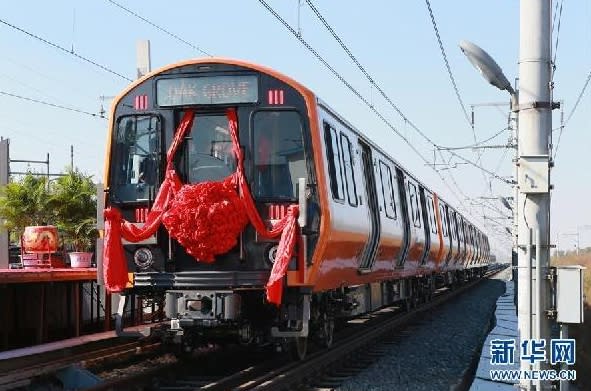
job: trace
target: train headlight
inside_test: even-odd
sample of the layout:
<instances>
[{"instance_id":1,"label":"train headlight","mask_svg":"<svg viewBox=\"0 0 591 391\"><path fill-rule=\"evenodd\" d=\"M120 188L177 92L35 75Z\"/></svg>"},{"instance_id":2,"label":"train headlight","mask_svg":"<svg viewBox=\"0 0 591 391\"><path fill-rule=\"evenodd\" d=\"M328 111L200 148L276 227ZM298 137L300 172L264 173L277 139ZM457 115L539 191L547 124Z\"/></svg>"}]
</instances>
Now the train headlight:
<instances>
[{"instance_id":1,"label":"train headlight","mask_svg":"<svg viewBox=\"0 0 591 391\"><path fill-rule=\"evenodd\" d=\"M278 244L271 246L266 250L267 257L266 257L268 262L270 262L270 264L274 264L277 256Z\"/></svg>"},{"instance_id":2,"label":"train headlight","mask_svg":"<svg viewBox=\"0 0 591 391\"><path fill-rule=\"evenodd\" d=\"M148 248L144 247L141 247L134 252L134 262L138 268L144 270L150 268L154 263L154 259L152 251Z\"/></svg>"}]
</instances>

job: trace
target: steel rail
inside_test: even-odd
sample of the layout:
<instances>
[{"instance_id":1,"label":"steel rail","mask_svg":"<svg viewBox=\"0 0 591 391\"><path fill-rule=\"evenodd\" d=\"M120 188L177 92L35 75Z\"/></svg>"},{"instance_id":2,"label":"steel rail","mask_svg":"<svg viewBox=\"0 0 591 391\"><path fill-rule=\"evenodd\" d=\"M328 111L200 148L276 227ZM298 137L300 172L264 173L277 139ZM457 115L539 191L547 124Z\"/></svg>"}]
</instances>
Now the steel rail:
<instances>
[{"instance_id":1,"label":"steel rail","mask_svg":"<svg viewBox=\"0 0 591 391\"><path fill-rule=\"evenodd\" d=\"M86 367L97 364L107 358L121 357L125 355L133 355L157 348L161 343L154 343L147 345L142 341L133 341L131 342L114 339L111 343L118 343L118 345L105 347L98 347L94 344L87 347L83 347L81 352L68 354L73 348L67 348L62 351L63 356L53 358L57 352L52 352L39 354L18 359L13 359L6 363L0 363L0 389L7 389L29 385L34 378L44 375L49 375L72 365L82 363Z\"/></svg>"},{"instance_id":2,"label":"steel rail","mask_svg":"<svg viewBox=\"0 0 591 391\"><path fill-rule=\"evenodd\" d=\"M292 363L273 371L267 373L259 378L251 380L234 389L239 390L281 390L298 386L310 380L316 380L320 375L333 367L342 363L344 357L352 355L356 352L362 350L373 342L378 341L385 335L408 323L419 315L438 306L451 299L471 289L485 278L481 278L455 289L442 294L431 301L409 312L402 314L377 325L366 329L347 339L339 342L330 349L317 352L308 357L305 361ZM500 272L505 269L488 272L484 277L489 277Z\"/></svg>"}]
</instances>

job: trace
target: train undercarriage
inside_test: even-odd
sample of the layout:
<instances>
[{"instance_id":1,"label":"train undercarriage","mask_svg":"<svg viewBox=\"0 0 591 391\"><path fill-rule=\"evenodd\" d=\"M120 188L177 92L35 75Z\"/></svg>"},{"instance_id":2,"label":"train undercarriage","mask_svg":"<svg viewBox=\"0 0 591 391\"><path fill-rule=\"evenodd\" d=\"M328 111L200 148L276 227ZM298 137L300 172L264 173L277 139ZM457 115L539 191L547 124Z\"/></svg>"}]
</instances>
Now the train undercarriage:
<instances>
[{"instance_id":1,"label":"train undercarriage","mask_svg":"<svg viewBox=\"0 0 591 391\"><path fill-rule=\"evenodd\" d=\"M274 345L277 350L288 352L295 359L305 359L308 343L327 348L333 344L335 328L350 319L376 310L386 306L395 306L408 311L430 300L437 290L445 287L452 289L466 282L483 276L487 267L477 267L468 269L346 287L330 291L314 292L307 288L289 288L285 290L282 305L278 308L265 302L265 289L180 289L143 291L146 296L164 296L166 318L170 320L161 332L162 338L181 351L189 352L198 347L212 342L221 343L234 343L257 346Z\"/></svg>"}]
</instances>

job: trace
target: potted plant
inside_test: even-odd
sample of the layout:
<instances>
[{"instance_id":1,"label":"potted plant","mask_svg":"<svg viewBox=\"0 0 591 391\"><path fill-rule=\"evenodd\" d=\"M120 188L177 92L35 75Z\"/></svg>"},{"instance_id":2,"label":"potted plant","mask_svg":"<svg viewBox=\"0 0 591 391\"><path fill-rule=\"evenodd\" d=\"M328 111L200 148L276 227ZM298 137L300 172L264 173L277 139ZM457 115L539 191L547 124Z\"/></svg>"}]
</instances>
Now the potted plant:
<instances>
[{"instance_id":1,"label":"potted plant","mask_svg":"<svg viewBox=\"0 0 591 391\"><path fill-rule=\"evenodd\" d=\"M69 168L65 174L57 179L53 184L51 197L48 204L53 210L58 228L64 235L64 245L70 250L75 250L69 254L72 267L89 267L92 256L91 249L97 236L96 223L96 188L90 177L77 170Z\"/></svg>"},{"instance_id":2,"label":"potted plant","mask_svg":"<svg viewBox=\"0 0 591 391\"><path fill-rule=\"evenodd\" d=\"M74 251L69 253L71 267L75 268L78 267L90 267L93 254L91 251L98 235L98 232L96 228L96 218L88 218L73 226L70 232L73 232L73 236L65 241L70 243Z\"/></svg>"},{"instance_id":3,"label":"potted plant","mask_svg":"<svg viewBox=\"0 0 591 391\"><path fill-rule=\"evenodd\" d=\"M16 248L19 253L20 261L17 257L17 265L28 267L62 266L63 262L59 258L51 256L57 249L58 236L56 228L50 224L54 223L52 210L48 205L50 197L50 193L46 176L30 172L25 175L17 178L11 177L10 183L0 188L0 216L2 224L1 228L10 231L10 242L17 244Z\"/></svg>"}]
</instances>

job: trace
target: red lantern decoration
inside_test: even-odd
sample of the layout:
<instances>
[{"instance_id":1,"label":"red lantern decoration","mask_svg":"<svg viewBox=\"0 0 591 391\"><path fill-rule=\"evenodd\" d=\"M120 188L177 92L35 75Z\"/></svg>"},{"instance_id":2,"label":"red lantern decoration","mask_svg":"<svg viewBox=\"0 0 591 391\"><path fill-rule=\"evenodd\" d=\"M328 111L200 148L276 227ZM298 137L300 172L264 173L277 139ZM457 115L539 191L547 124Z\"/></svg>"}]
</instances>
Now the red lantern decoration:
<instances>
[{"instance_id":1,"label":"red lantern decoration","mask_svg":"<svg viewBox=\"0 0 591 391\"><path fill-rule=\"evenodd\" d=\"M24 252L29 253L53 253L57 251L58 245L58 234L56 226L29 226L25 228L22 238L22 241Z\"/></svg>"}]
</instances>

